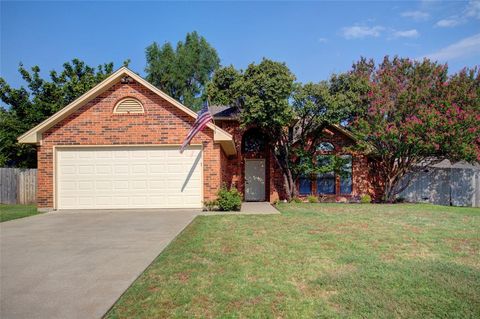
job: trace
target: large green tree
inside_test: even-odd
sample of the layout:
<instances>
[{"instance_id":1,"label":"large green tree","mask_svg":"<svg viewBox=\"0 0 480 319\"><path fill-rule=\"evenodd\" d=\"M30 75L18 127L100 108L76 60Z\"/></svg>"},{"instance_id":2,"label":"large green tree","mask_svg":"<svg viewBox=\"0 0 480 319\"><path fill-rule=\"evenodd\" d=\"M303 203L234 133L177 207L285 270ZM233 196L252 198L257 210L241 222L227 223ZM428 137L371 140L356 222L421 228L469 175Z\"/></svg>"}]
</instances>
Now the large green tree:
<instances>
[{"instance_id":1,"label":"large green tree","mask_svg":"<svg viewBox=\"0 0 480 319\"><path fill-rule=\"evenodd\" d=\"M355 64L351 74L365 79L369 84L368 93L359 98L369 107L356 115L351 127L359 137L359 146L365 148L374 145L373 153L379 161L376 170L383 185L383 200L391 202L409 184L410 178L414 172L443 159L472 161L480 159L480 76L478 69L464 70L449 77L447 66L427 60L419 61L396 57L392 59L386 57L377 67L370 61L362 60Z\"/></svg>"},{"instance_id":2,"label":"large green tree","mask_svg":"<svg viewBox=\"0 0 480 319\"><path fill-rule=\"evenodd\" d=\"M0 77L0 99L4 104L0 109L0 166L31 167L36 167L36 153L35 146L17 143L17 137L58 111L110 75L113 71L113 63L107 63L96 67L90 67L80 60L75 59L70 62L64 63L61 72L50 71L50 79L43 79L40 74L40 67L35 66L28 70L23 65L19 65L19 71L27 87L12 88L4 79ZM124 65L128 64L127 60Z\"/></svg>"},{"instance_id":3,"label":"large green tree","mask_svg":"<svg viewBox=\"0 0 480 319\"><path fill-rule=\"evenodd\" d=\"M258 64L250 64L244 72L237 71L232 67L223 68L217 71L208 87L208 95L212 103L235 105L241 110L241 124L245 127L254 126L260 129L267 139L272 147L273 155L282 173L286 192L289 199L297 195L296 180L300 175L324 172L339 168L342 162L340 158L336 158L328 164L318 166L314 157L316 150L317 143L322 136L323 130L327 125L348 121L351 117L351 110L354 104L350 100L350 90L346 93L339 88L343 86L352 86L346 82L352 79L341 76L334 76L331 80L318 83L310 83L303 85L295 82L295 77L284 63L264 59Z\"/></svg>"},{"instance_id":4,"label":"large green tree","mask_svg":"<svg viewBox=\"0 0 480 319\"><path fill-rule=\"evenodd\" d=\"M175 49L170 43L166 43L160 46L155 42L146 48L146 55L147 65L146 69L147 76L147 80L187 106L193 109L199 109L205 99L204 94L205 86L211 78L214 71L220 67L220 60L215 49L209 44L205 38L194 31L187 34L184 42L179 41Z\"/></svg>"}]
</instances>

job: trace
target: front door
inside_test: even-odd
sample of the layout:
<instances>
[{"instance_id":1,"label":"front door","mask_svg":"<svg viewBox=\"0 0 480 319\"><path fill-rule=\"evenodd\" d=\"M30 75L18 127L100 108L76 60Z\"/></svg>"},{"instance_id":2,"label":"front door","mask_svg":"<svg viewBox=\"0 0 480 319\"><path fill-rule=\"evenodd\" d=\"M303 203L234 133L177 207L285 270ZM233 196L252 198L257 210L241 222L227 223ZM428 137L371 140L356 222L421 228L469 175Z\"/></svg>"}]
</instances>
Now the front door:
<instances>
[{"instance_id":1,"label":"front door","mask_svg":"<svg viewBox=\"0 0 480 319\"><path fill-rule=\"evenodd\" d=\"M245 161L245 201L265 201L265 159L251 159Z\"/></svg>"}]
</instances>

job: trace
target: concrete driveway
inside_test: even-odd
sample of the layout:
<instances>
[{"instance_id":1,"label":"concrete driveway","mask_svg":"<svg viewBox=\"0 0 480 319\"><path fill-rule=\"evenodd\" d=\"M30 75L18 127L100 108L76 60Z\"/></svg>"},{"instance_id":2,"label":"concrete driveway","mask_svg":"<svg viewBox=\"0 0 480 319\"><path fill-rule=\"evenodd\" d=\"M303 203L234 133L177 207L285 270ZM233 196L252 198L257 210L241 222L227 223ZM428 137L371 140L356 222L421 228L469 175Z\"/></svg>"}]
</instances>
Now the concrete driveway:
<instances>
[{"instance_id":1,"label":"concrete driveway","mask_svg":"<svg viewBox=\"0 0 480 319\"><path fill-rule=\"evenodd\" d=\"M98 211L56 212L0 223L0 318L100 318L154 259L193 219L200 211Z\"/></svg>"}]
</instances>

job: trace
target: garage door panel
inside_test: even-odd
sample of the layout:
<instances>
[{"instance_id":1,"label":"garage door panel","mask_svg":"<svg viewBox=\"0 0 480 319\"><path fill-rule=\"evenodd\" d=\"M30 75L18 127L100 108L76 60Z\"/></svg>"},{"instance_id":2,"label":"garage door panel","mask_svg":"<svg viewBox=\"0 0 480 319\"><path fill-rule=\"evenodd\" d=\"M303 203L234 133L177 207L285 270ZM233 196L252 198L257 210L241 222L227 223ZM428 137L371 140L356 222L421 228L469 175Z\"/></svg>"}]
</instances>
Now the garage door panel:
<instances>
[{"instance_id":1,"label":"garage door panel","mask_svg":"<svg viewBox=\"0 0 480 319\"><path fill-rule=\"evenodd\" d=\"M90 175L95 174L95 167L92 165L79 165L78 168L77 174L82 175Z\"/></svg>"},{"instance_id":2,"label":"garage door panel","mask_svg":"<svg viewBox=\"0 0 480 319\"><path fill-rule=\"evenodd\" d=\"M102 206L106 206L110 207L113 206L113 200L112 196L95 196L95 199L96 205Z\"/></svg>"},{"instance_id":3,"label":"garage door panel","mask_svg":"<svg viewBox=\"0 0 480 319\"><path fill-rule=\"evenodd\" d=\"M90 152L94 154L94 158L99 159L109 159L113 158L113 153L110 151L98 151L94 152ZM120 153L122 153L121 151Z\"/></svg>"},{"instance_id":4,"label":"garage door panel","mask_svg":"<svg viewBox=\"0 0 480 319\"><path fill-rule=\"evenodd\" d=\"M68 175L72 175L76 174L77 171L75 166L73 165L65 165L61 167L60 166L59 173L63 176Z\"/></svg>"},{"instance_id":5,"label":"garage door panel","mask_svg":"<svg viewBox=\"0 0 480 319\"><path fill-rule=\"evenodd\" d=\"M168 184L163 180L151 180L153 181L149 181L149 185L148 185L150 190L162 190L168 187Z\"/></svg>"},{"instance_id":6,"label":"garage door panel","mask_svg":"<svg viewBox=\"0 0 480 319\"><path fill-rule=\"evenodd\" d=\"M92 203L92 198L88 197L78 197L78 201L77 201L79 206L83 207L87 207L91 205ZM68 201L67 203L64 204L68 204Z\"/></svg>"},{"instance_id":7,"label":"garage door panel","mask_svg":"<svg viewBox=\"0 0 480 319\"><path fill-rule=\"evenodd\" d=\"M77 190L91 190L94 186L94 182L90 181L79 181L77 182L73 181L69 183L76 183L77 185Z\"/></svg>"},{"instance_id":8,"label":"garage door panel","mask_svg":"<svg viewBox=\"0 0 480 319\"><path fill-rule=\"evenodd\" d=\"M114 165L114 171L115 175L128 175L129 173L129 168L128 163L122 164L124 165L120 165L117 163L115 164Z\"/></svg>"},{"instance_id":9,"label":"garage door panel","mask_svg":"<svg viewBox=\"0 0 480 319\"><path fill-rule=\"evenodd\" d=\"M112 171L112 165L95 165L95 170L96 174L106 175L110 175L111 177Z\"/></svg>"},{"instance_id":10,"label":"garage door panel","mask_svg":"<svg viewBox=\"0 0 480 319\"><path fill-rule=\"evenodd\" d=\"M129 188L129 181L127 180L114 180L113 183L113 188L116 190L128 190Z\"/></svg>"},{"instance_id":11,"label":"garage door panel","mask_svg":"<svg viewBox=\"0 0 480 319\"><path fill-rule=\"evenodd\" d=\"M113 185L112 181L109 180L103 181L100 180L95 182L95 190L100 191L104 190L109 191L110 191L113 189Z\"/></svg>"},{"instance_id":12,"label":"garage door panel","mask_svg":"<svg viewBox=\"0 0 480 319\"><path fill-rule=\"evenodd\" d=\"M147 151L143 150L137 150L131 153L130 152L131 157L135 159L146 159L147 157Z\"/></svg>"},{"instance_id":13,"label":"garage door panel","mask_svg":"<svg viewBox=\"0 0 480 319\"><path fill-rule=\"evenodd\" d=\"M149 173L152 174L162 174L166 172L166 168L165 165L159 164L151 164L149 167Z\"/></svg>"},{"instance_id":14,"label":"garage door panel","mask_svg":"<svg viewBox=\"0 0 480 319\"><path fill-rule=\"evenodd\" d=\"M201 152L200 147L188 150L180 154L177 147L154 147L150 148L134 147L115 147L93 148L59 148L57 152L57 203L59 209L132 208L158 208L179 207L200 208L202 191Z\"/></svg>"},{"instance_id":15,"label":"garage door panel","mask_svg":"<svg viewBox=\"0 0 480 319\"><path fill-rule=\"evenodd\" d=\"M133 192L134 191L142 190L147 190L147 182L145 180L142 180L138 181L134 181L131 183Z\"/></svg>"}]
</instances>

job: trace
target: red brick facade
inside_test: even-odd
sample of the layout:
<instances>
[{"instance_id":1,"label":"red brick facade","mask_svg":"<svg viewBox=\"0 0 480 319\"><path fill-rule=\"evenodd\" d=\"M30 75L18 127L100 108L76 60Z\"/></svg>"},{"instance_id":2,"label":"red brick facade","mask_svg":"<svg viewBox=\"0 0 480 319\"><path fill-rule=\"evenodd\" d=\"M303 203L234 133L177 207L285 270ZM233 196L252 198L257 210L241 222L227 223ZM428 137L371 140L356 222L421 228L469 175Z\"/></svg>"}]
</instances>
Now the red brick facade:
<instances>
[{"instance_id":1,"label":"red brick facade","mask_svg":"<svg viewBox=\"0 0 480 319\"><path fill-rule=\"evenodd\" d=\"M235 186L243 195L245 191L245 160L251 158L264 158L266 161L266 200L272 202L277 200L286 198L282 173L278 167L272 154L267 148L264 154L243 154L241 147L242 143L242 139L247 129L242 129L237 121L231 120L216 121L217 125L232 135L234 139L237 149L237 156L222 159L222 182L228 186ZM370 169L371 163L367 156L359 153L355 153L347 149L353 145L354 141L343 133L334 128L325 131L325 136L322 142L328 142L334 144L335 150L330 154L345 155L352 155L352 193L347 195L340 193L340 176L336 176L336 184L335 194L331 195L324 195L328 201L346 201L357 200L359 196L367 194L375 198L375 190L371 182ZM316 182L312 181L312 194L317 194Z\"/></svg>"},{"instance_id":2,"label":"red brick facade","mask_svg":"<svg viewBox=\"0 0 480 319\"><path fill-rule=\"evenodd\" d=\"M139 83L122 84L120 83L113 86L44 133L42 137L42 141L38 148L38 186L37 199L39 208L54 208L54 146L69 145L138 145L181 144L194 121L193 118ZM203 144L203 156L204 196L206 200L215 199L220 183L221 146L213 142L213 132L211 128L206 128L192 140L192 144ZM113 109L117 102L127 96L136 98L142 102L145 110L144 114L114 114Z\"/></svg>"},{"instance_id":3,"label":"red brick facade","mask_svg":"<svg viewBox=\"0 0 480 319\"><path fill-rule=\"evenodd\" d=\"M266 191L266 200L271 202L286 197L284 191L282 174L279 170L274 158L268 148L261 154L244 154L242 151L242 140L244 133L249 130L241 128L238 121L230 120L224 120L220 121L216 121L215 124L232 135L237 149L237 155L229 158L225 158L221 166L222 168L222 183L228 187L233 186L237 188L243 195L245 191L245 159L265 159L266 167L265 177L266 177L265 185Z\"/></svg>"}]
</instances>

